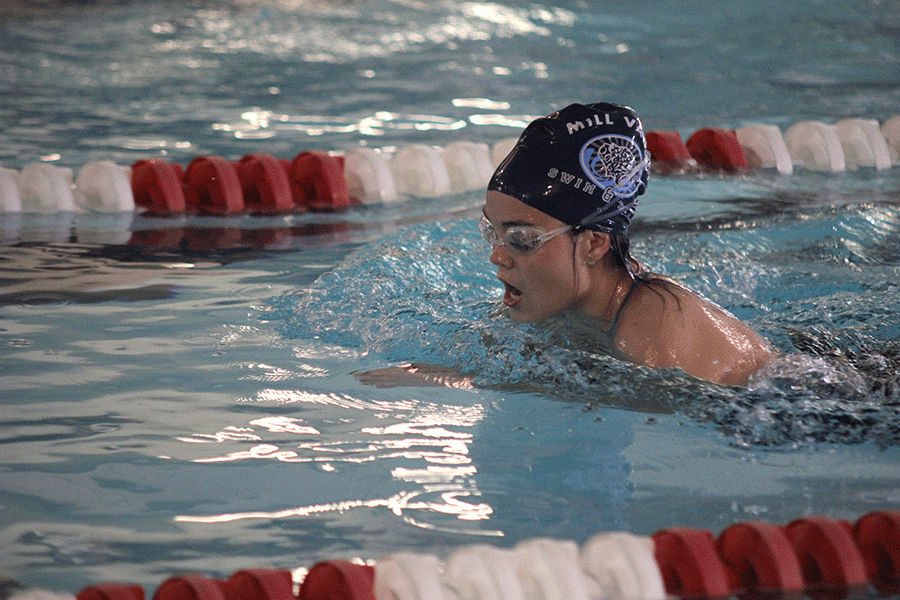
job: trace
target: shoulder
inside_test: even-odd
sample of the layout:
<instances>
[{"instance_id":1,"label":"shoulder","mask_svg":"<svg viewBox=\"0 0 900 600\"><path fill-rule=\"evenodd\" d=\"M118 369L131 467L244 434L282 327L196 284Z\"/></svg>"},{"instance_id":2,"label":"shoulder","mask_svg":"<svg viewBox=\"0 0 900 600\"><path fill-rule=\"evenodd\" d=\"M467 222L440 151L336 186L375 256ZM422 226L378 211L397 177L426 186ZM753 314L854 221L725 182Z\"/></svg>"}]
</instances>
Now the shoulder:
<instances>
[{"instance_id":1,"label":"shoulder","mask_svg":"<svg viewBox=\"0 0 900 600\"><path fill-rule=\"evenodd\" d=\"M729 384L744 384L749 376L772 358L775 353L764 338L730 313L709 300L668 278L652 276L639 281L627 306L623 309L615 342L616 346L630 361L654 367L679 367L689 374L707 380Z\"/></svg>"},{"instance_id":2,"label":"shoulder","mask_svg":"<svg viewBox=\"0 0 900 600\"><path fill-rule=\"evenodd\" d=\"M614 343L626 358L636 363L656 367L676 366L679 347L676 342L680 333L686 329L690 311L684 311L685 304L694 302L693 296L685 294L685 289L668 279L658 279L654 278L637 279L626 303L622 308L619 316Z\"/></svg>"}]
</instances>

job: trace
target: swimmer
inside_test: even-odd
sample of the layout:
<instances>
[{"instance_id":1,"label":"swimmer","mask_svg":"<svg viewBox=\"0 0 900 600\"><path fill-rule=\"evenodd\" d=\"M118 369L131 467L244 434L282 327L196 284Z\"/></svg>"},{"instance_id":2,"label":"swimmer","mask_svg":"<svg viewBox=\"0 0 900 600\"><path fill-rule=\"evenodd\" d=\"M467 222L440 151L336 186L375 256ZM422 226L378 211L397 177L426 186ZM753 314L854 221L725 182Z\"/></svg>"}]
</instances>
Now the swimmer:
<instances>
[{"instance_id":1,"label":"swimmer","mask_svg":"<svg viewBox=\"0 0 900 600\"><path fill-rule=\"evenodd\" d=\"M490 261L497 267L497 275L505 288L503 301L513 322L542 322L560 332L562 336L629 362L656 368L678 368L695 377L724 385L746 385L748 378L777 355L765 339L727 311L671 279L649 271L630 254L628 232L639 197L646 191L650 163L641 122L631 108L607 103L574 104L530 124L489 181L479 229L491 247ZM448 386L455 380L448 369L430 370L424 365L409 365L406 381L394 380L393 385L411 384L414 378Z\"/></svg>"},{"instance_id":2,"label":"swimmer","mask_svg":"<svg viewBox=\"0 0 900 600\"><path fill-rule=\"evenodd\" d=\"M726 385L742 385L776 354L764 338L719 306L668 278L648 271L629 252L628 230L640 195L646 190L650 161L640 120L630 108L607 103L573 105L531 123L489 181L480 229L492 248L490 259L506 289L503 300L514 322L535 322L569 313L569 321L593 328L596 341L612 355L637 364L658 368L678 367L694 377Z\"/></svg>"}]
</instances>

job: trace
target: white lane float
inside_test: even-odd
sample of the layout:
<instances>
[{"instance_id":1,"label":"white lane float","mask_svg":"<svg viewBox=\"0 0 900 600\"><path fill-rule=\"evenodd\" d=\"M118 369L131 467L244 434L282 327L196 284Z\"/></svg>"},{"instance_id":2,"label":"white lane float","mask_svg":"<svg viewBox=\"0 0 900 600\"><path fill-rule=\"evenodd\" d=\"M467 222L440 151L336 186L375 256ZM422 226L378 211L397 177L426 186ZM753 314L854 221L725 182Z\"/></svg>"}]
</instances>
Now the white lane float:
<instances>
[{"instance_id":1,"label":"white lane float","mask_svg":"<svg viewBox=\"0 0 900 600\"><path fill-rule=\"evenodd\" d=\"M458 600L441 585L441 561L433 555L401 552L383 557L376 562L374 586L375 596L380 600Z\"/></svg>"},{"instance_id":2,"label":"white lane float","mask_svg":"<svg viewBox=\"0 0 900 600\"><path fill-rule=\"evenodd\" d=\"M462 600L525 600L525 595L518 577L515 558L511 551L483 544L475 544L458 549L449 556L444 566L443 580L446 587L450 589Z\"/></svg>"},{"instance_id":3,"label":"white lane float","mask_svg":"<svg viewBox=\"0 0 900 600\"><path fill-rule=\"evenodd\" d=\"M344 171L350 196L357 199L364 204L373 204L394 202L398 200L398 195L394 177L391 168L391 154L378 149L359 147L347 151L344 157Z\"/></svg>"},{"instance_id":4,"label":"white lane float","mask_svg":"<svg viewBox=\"0 0 900 600\"><path fill-rule=\"evenodd\" d=\"M79 208L95 212L133 212L135 208L134 196L131 185L131 168L117 164L111 161L93 161L85 164L79 171L75 180L74 201Z\"/></svg>"},{"instance_id":5,"label":"white lane float","mask_svg":"<svg viewBox=\"0 0 900 600\"><path fill-rule=\"evenodd\" d=\"M843 148L847 169L854 169L861 167L873 168L877 170L885 170L891 168L891 158L887 144L881 133L878 122L871 119L852 118L839 121L835 125L835 130Z\"/></svg>"},{"instance_id":6,"label":"white lane float","mask_svg":"<svg viewBox=\"0 0 900 600\"><path fill-rule=\"evenodd\" d=\"M624 532L599 533L584 544L581 554L581 565L582 569L596 589L592 596L612 600L664 600L666 596L663 579L654 556L654 544L651 538Z\"/></svg>"},{"instance_id":7,"label":"white lane float","mask_svg":"<svg viewBox=\"0 0 900 600\"><path fill-rule=\"evenodd\" d=\"M475 142L460 141L451 143L444 147L443 153L444 163L447 170L451 191L455 193L473 191L486 188L495 168L491 161L490 149L487 144Z\"/></svg>"},{"instance_id":8,"label":"white lane float","mask_svg":"<svg viewBox=\"0 0 900 600\"><path fill-rule=\"evenodd\" d=\"M72 183L73 173L72 169L43 163L29 163L19 173L19 185L23 211L48 214L58 212L76 212Z\"/></svg>"},{"instance_id":9,"label":"white lane float","mask_svg":"<svg viewBox=\"0 0 900 600\"><path fill-rule=\"evenodd\" d=\"M580 569L578 545L573 541L544 538L534 538L516 545L514 551L517 561L517 571L527 600L589 600L585 578Z\"/></svg>"},{"instance_id":10,"label":"white lane float","mask_svg":"<svg viewBox=\"0 0 900 600\"><path fill-rule=\"evenodd\" d=\"M61 593L53 591L34 588L36 589L28 589L15 593L10 596L10 600L14 599L17 600L76 600L76 595L68 593Z\"/></svg>"},{"instance_id":11,"label":"white lane float","mask_svg":"<svg viewBox=\"0 0 900 600\"><path fill-rule=\"evenodd\" d=\"M881 128L881 132L888 146L891 157L892 163L896 165L900 165L900 114L885 121Z\"/></svg>"},{"instance_id":12,"label":"white lane float","mask_svg":"<svg viewBox=\"0 0 900 600\"><path fill-rule=\"evenodd\" d=\"M801 121L793 125L785 132L784 139L794 164L810 170L826 172L841 172L846 170L846 164L843 149L834 125L818 121Z\"/></svg>"},{"instance_id":13,"label":"white lane float","mask_svg":"<svg viewBox=\"0 0 900 600\"><path fill-rule=\"evenodd\" d=\"M398 148L391 159L391 170L394 175L398 193L414 197L431 198L449 194L451 190L448 172L443 159L443 148L422 144L410 144Z\"/></svg>"},{"instance_id":14,"label":"white lane float","mask_svg":"<svg viewBox=\"0 0 900 600\"><path fill-rule=\"evenodd\" d=\"M22 206L21 195L18 182L19 174L17 170L0 167L0 213L17 213L22 212Z\"/></svg>"},{"instance_id":15,"label":"white lane float","mask_svg":"<svg viewBox=\"0 0 900 600\"><path fill-rule=\"evenodd\" d=\"M747 158L748 166L768 169L775 168L779 174L789 175L793 174L793 162L778 125L752 124L736 130L737 139L744 151Z\"/></svg>"}]
</instances>

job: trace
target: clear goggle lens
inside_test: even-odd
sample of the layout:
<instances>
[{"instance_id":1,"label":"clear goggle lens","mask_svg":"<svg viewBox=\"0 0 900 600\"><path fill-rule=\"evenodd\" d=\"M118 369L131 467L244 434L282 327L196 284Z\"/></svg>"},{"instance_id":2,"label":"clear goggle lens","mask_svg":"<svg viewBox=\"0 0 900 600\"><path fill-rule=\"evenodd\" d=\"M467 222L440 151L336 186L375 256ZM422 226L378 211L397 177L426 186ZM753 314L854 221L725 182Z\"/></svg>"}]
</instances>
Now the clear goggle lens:
<instances>
[{"instance_id":1,"label":"clear goggle lens","mask_svg":"<svg viewBox=\"0 0 900 600\"><path fill-rule=\"evenodd\" d=\"M506 228L504 235L501 237L486 216L482 215L478 227L485 239L492 245L504 245L521 254L527 254L535 251L547 241L556 236L571 230L573 226L569 225L547 232L542 228L524 225L516 225Z\"/></svg>"}]
</instances>

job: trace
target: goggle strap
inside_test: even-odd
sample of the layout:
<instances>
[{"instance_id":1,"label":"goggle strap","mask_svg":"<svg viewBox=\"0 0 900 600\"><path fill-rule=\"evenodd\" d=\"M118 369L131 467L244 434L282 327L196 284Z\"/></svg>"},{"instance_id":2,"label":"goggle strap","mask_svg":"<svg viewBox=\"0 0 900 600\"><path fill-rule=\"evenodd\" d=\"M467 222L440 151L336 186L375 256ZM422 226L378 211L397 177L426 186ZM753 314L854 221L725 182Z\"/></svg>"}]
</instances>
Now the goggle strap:
<instances>
[{"instance_id":1,"label":"goggle strap","mask_svg":"<svg viewBox=\"0 0 900 600\"><path fill-rule=\"evenodd\" d=\"M637 202L637 196L634 196L629 202L616 207L614 210L606 210L608 207L604 207L587 216L573 226L574 230L579 231L588 226L603 220L609 219L633 207Z\"/></svg>"}]
</instances>

